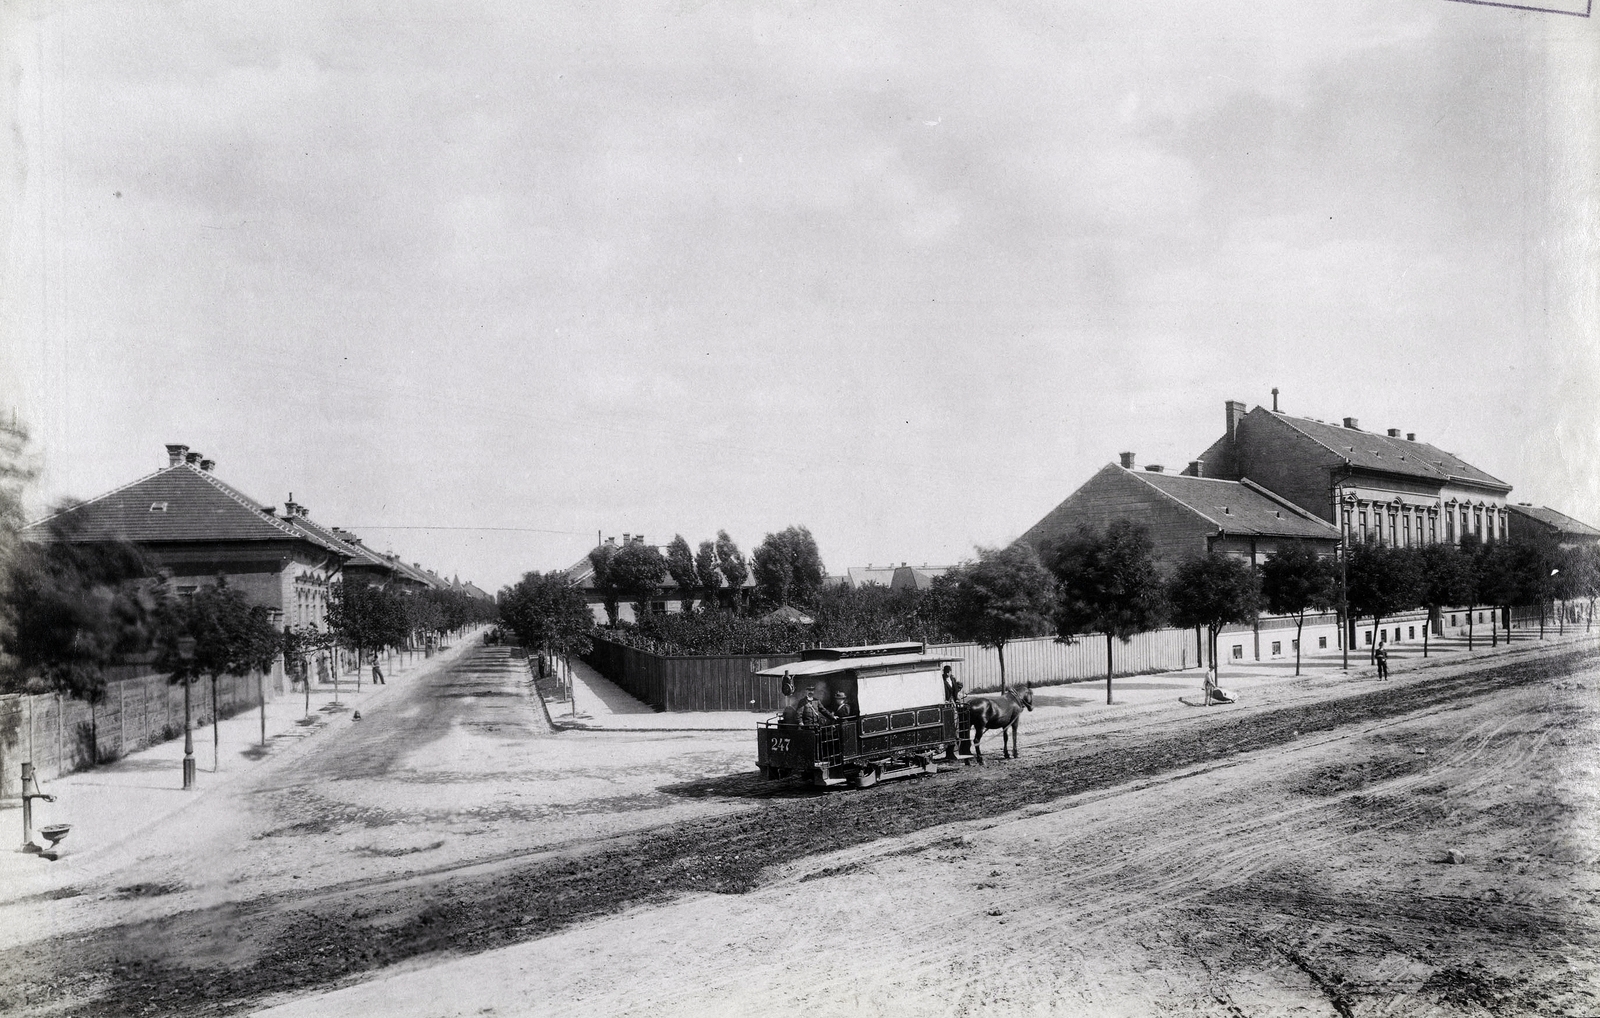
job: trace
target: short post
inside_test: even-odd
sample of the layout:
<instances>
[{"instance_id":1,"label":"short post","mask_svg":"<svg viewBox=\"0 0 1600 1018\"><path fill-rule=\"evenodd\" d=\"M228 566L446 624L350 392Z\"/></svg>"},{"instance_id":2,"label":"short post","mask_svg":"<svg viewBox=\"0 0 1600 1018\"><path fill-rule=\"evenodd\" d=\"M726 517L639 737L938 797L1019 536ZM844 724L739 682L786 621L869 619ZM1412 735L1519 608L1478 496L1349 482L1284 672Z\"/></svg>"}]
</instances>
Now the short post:
<instances>
[{"instance_id":1,"label":"short post","mask_svg":"<svg viewBox=\"0 0 1600 1018\"><path fill-rule=\"evenodd\" d=\"M26 852L32 843L31 835L32 831L32 799L36 791L33 764L29 762L22 762L21 769L22 816L23 833L22 848Z\"/></svg>"}]
</instances>

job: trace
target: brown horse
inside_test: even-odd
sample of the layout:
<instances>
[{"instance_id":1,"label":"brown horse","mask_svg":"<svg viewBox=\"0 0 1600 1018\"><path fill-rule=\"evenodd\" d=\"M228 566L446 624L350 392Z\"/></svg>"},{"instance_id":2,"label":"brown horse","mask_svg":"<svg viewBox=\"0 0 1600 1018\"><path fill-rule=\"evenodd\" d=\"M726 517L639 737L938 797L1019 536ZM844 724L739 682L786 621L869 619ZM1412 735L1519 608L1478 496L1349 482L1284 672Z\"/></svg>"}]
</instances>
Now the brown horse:
<instances>
[{"instance_id":1,"label":"brown horse","mask_svg":"<svg viewBox=\"0 0 1600 1018\"><path fill-rule=\"evenodd\" d=\"M1020 694L1013 689L1004 689L997 695L972 696L967 699L969 719L973 732L971 743L973 752L980 766L984 763L981 748L981 739L985 731L999 729L1002 734L1003 759L1020 756L1017 731L1022 710L1033 711L1033 687L1030 681Z\"/></svg>"}]
</instances>

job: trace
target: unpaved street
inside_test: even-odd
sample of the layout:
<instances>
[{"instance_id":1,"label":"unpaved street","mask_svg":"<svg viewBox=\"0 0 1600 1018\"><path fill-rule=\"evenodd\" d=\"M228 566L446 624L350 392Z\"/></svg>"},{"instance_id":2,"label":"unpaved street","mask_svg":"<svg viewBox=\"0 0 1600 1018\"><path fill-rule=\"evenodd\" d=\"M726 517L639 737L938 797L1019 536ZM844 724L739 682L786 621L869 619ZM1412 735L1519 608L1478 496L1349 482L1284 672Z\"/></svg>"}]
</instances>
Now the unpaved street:
<instances>
[{"instance_id":1,"label":"unpaved street","mask_svg":"<svg viewBox=\"0 0 1600 1018\"><path fill-rule=\"evenodd\" d=\"M1118 715L1037 727L1023 759L855 793L820 795L762 783L750 774L747 737L551 735L519 688L518 667L486 649L354 725L359 731L266 780L222 830L182 859L146 861L131 884L171 890L151 897L87 887L80 897L15 905L49 932L0 956L12 1004L37 1013L223 1012L283 1001L290 1014L363 1013L400 1006L414 1013L796 1013L819 1008L874 1013L1091 1013L1584 1014L1597 1012L1596 749L1600 681L1593 652L1569 650L1418 672L1393 682L1299 683L1246 708ZM406 961L431 963L294 1005L305 992Z\"/></svg>"}]
</instances>

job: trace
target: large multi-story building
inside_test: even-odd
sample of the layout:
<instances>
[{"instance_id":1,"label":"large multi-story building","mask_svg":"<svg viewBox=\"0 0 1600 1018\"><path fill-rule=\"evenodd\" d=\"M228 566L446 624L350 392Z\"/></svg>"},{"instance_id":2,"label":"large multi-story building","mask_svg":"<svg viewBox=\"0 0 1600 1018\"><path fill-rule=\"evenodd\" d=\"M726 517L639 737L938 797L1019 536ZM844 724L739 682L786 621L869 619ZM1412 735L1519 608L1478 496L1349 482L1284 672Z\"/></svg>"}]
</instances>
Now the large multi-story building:
<instances>
[{"instance_id":1,"label":"large multi-story building","mask_svg":"<svg viewBox=\"0 0 1600 1018\"><path fill-rule=\"evenodd\" d=\"M1244 403L1230 400L1225 403L1225 433L1183 471L1189 476L1253 481L1341 528L1353 539L1406 547L1439 542L1458 543L1469 533L1484 541L1507 539L1509 523L1507 499L1512 486L1448 452L1394 428L1381 434L1361 429L1356 418L1344 418L1340 425L1290 415L1258 406L1246 413Z\"/></svg>"}]
</instances>

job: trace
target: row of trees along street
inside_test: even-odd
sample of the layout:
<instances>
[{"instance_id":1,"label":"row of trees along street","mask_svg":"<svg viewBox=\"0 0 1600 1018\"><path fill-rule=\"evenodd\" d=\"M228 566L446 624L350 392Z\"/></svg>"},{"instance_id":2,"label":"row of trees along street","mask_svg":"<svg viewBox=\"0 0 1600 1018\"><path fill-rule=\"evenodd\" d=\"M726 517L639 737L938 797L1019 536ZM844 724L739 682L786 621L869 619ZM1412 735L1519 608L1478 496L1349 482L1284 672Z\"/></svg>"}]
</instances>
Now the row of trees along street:
<instances>
[{"instance_id":1,"label":"row of trees along street","mask_svg":"<svg viewBox=\"0 0 1600 1018\"><path fill-rule=\"evenodd\" d=\"M495 618L495 605L452 590L403 591L395 587L335 583L330 588L325 629L309 626L279 629L274 611L251 603L222 577L191 592L178 593L139 547L123 541L78 541L70 517L56 516L47 541L22 541L21 491L34 475L23 459L26 431L14 422L0 422L0 693L56 692L97 705L105 698L109 671L116 665L147 665L184 686L186 738L191 726L190 686L200 678L210 679L214 746L217 739L217 681L223 676L264 675L282 657L290 674L306 680L309 660L338 648L369 657L389 649L413 649L429 638ZM265 740L265 686L258 688Z\"/></svg>"},{"instance_id":2,"label":"row of trees along street","mask_svg":"<svg viewBox=\"0 0 1600 1018\"><path fill-rule=\"evenodd\" d=\"M1164 571L1145 527L1132 520L1117 520L1103 530L1082 528L1036 553L1025 544L985 549L923 590L827 585L821 556L808 529L796 526L766 537L748 562L724 530L693 553L681 534L662 553L640 541L597 547L589 556L608 616L606 638L662 654L791 654L806 646L869 644L913 639L931 643L970 641L997 652L1004 685L1006 644L1015 639L1051 635L1067 643L1093 636L1105 639L1109 703L1117 642L1127 643L1137 634L1172 626L1204 633L1214 663L1218 633L1231 625L1251 625L1264 613L1295 620L1296 675L1300 672L1300 638L1308 614L1340 612L1347 648L1356 623L1368 620L1375 630L1396 613L1427 609L1424 643L1446 607L1467 611L1470 650L1476 608L1539 607L1542 620L1552 602L1587 601L1590 626L1600 573L1600 548L1565 549L1546 539L1401 548L1366 543L1351 547L1342 562L1300 542L1289 543L1258 567L1229 556L1197 556ZM531 574L501 594L502 613L523 642L562 654L583 652L589 627L583 595L561 573ZM670 575L682 611L652 611ZM766 617L781 604L799 607L813 622ZM634 603L635 622L619 622L617 609L625 600ZM1490 640L1499 643L1501 626L1491 624Z\"/></svg>"}]
</instances>

